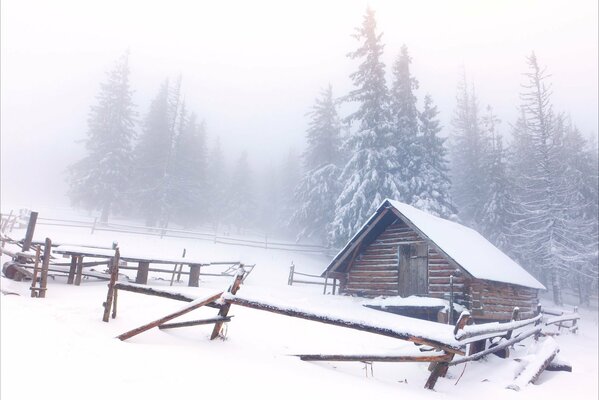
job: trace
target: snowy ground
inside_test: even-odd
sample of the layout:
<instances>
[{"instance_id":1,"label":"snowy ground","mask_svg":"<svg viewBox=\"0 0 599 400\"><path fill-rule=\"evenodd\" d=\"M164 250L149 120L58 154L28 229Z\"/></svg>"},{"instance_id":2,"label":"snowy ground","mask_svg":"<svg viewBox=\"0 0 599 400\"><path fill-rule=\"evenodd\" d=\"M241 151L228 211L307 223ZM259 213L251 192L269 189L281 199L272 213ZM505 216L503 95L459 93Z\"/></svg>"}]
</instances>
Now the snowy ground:
<instances>
[{"instance_id":1,"label":"snowy ground","mask_svg":"<svg viewBox=\"0 0 599 400\"><path fill-rule=\"evenodd\" d=\"M42 396L48 399L99 399L127 397L153 399L198 397L290 399L308 398L349 399L464 399L495 398L533 399L598 398L598 320L596 310L581 309L580 333L556 336L561 351L558 357L572 364L574 372L544 372L537 385L531 385L519 392L505 389L519 371L519 363L491 356L478 362L452 367L447 377L439 379L434 392L422 388L429 374L425 363L374 363L372 372L361 363L305 362L289 355L304 353L364 353L379 354L414 348L413 344L395 339L234 306L229 313L235 316L227 327L226 340L209 341L212 325L162 331L154 329L123 342L113 338L119 334L176 310L185 304L176 301L119 291L118 318L107 323L101 322L102 304L106 295L106 282L86 280L79 287L66 284L63 276L50 281L46 299L29 298L29 282L15 282L1 277L2 290L21 294L1 296L1 373L0 398L15 400ZM38 226L35 239L49 237L58 242L109 246L116 239L123 249L177 258L185 247L190 257L212 260L237 260L257 266L239 292L254 296L263 296L291 303L343 307L362 309L356 300L322 295L322 286L286 286L289 267L293 261L297 271L318 274L330 260L323 256L218 244L189 240L100 232L91 235L87 230ZM201 278L200 288L188 288L181 282L176 290L198 296L212 294L226 289L231 278ZM184 320L215 316L215 309L203 308L179 319ZM154 274L149 285L168 286L167 277ZM23 231L12 231L13 237L22 238ZM524 349L517 348L517 356L523 356ZM385 321L391 314L380 313Z\"/></svg>"}]
</instances>

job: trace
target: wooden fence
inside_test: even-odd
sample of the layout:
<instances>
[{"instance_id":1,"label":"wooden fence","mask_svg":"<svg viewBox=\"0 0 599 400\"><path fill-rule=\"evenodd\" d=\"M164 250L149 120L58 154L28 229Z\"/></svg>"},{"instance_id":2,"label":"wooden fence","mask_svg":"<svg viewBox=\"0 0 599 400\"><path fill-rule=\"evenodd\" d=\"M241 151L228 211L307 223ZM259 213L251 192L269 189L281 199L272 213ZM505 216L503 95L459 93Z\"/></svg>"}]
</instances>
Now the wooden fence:
<instances>
[{"instance_id":1,"label":"wooden fence","mask_svg":"<svg viewBox=\"0 0 599 400\"><path fill-rule=\"evenodd\" d=\"M288 281L288 285L291 286L295 283L304 284L315 285L319 285L323 286L323 294L327 294L327 288L331 286L331 290L330 294L335 295L338 287L339 282L336 278L332 278L328 276L328 274L324 277L317 275L302 273L295 271L295 266L292 261L289 272ZM298 279L295 278L296 275L301 277ZM307 280L304 278L312 278L311 280Z\"/></svg>"},{"instance_id":2,"label":"wooden fence","mask_svg":"<svg viewBox=\"0 0 599 400\"><path fill-rule=\"evenodd\" d=\"M86 229L92 234L97 231L115 232L151 236L191 239L212 242L216 244L232 245L277 250L283 250L306 253L321 253L329 256L339 250L325 246L310 244L304 244L269 240L267 233L253 232L255 239L250 239L222 234L218 234L216 230L199 231L162 227L150 227L139 225L108 222L100 222L97 217L92 220L83 220L48 218L38 217L37 225L55 226ZM2 215L2 223L1 227L4 231L5 225L8 232L18 223L26 224L22 216L20 217L11 210L10 214Z\"/></svg>"}]
</instances>

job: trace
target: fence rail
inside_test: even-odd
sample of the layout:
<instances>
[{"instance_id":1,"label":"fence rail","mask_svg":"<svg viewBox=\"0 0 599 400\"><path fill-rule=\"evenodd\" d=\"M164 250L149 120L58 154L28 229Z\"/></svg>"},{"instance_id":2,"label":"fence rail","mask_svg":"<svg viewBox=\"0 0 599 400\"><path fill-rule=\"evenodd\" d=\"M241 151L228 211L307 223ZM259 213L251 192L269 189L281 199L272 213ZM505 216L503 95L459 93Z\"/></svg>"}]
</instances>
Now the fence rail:
<instances>
[{"instance_id":1,"label":"fence rail","mask_svg":"<svg viewBox=\"0 0 599 400\"><path fill-rule=\"evenodd\" d=\"M92 220L50 218L38 217L36 225L55 226L73 228L90 229L91 234L97 231L113 232L153 236L200 240L226 245L237 245L249 247L298 252L331 255L339 250L321 245L274 241L269 241L266 234L260 239L249 239L220 234L216 231L198 231L164 227L150 227L132 224L108 222L101 222L96 218ZM19 219L23 222L23 215L14 214L11 209L10 214L1 214L2 220L1 227L4 232L12 229Z\"/></svg>"}]
</instances>

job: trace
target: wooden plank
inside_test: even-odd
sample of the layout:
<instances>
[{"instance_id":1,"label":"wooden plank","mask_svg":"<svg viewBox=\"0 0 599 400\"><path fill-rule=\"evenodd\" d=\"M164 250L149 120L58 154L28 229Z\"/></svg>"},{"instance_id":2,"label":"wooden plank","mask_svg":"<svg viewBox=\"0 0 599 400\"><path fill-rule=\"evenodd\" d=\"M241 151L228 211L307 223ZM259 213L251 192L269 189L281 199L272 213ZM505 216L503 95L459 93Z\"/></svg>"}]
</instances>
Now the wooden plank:
<instances>
[{"instance_id":1,"label":"wooden plank","mask_svg":"<svg viewBox=\"0 0 599 400\"><path fill-rule=\"evenodd\" d=\"M108 286L107 297L104 306L103 321L108 323L112 305L115 288L115 284L117 280L118 276L118 265L120 257L120 252L117 246L115 251L115 255L111 262L109 262L110 266L110 280Z\"/></svg>"},{"instance_id":2,"label":"wooden plank","mask_svg":"<svg viewBox=\"0 0 599 400\"><path fill-rule=\"evenodd\" d=\"M38 297L38 292L36 287L35 286L37 282L37 278L39 273L40 251L41 251L40 246L36 246L36 252L35 261L32 279L31 292L31 297Z\"/></svg>"},{"instance_id":3,"label":"wooden plank","mask_svg":"<svg viewBox=\"0 0 599 400\"><path fill-rule=\"evenodd\" d=\"M68 273L67 284L73 284L76 271L77 260L78 256L76 255L72 255L71 258L70 268Z\"/></svg>"},{"instance_id":4,"label":"wooden plank","mask_svg":"<svg viewBox=\"0 0 599 400\"><path fill-rule=\"evenodd\" d=\"M158 289L153 288L144 286L138 286L134 284L120 282L115 283L115 289L126 291L142 294L166 298L179 301L190 302L197 300L198 298L179 293L173 293L166 291L162 291ZM222 307L215 303L211 303L206 305L208 307L220 309Z\"/></svg>"},{"instance_id":5,"label":"wooden plank","mask_svg":"<svg viewBox=\"0 0 599 400\"><path fill-rule=\"evenodd\" d=\"M77 256L77 264L75 280L74 284L77 286L80 286L82 280L83 266L83 257L79 256L78 258Z\"/></svg>"},{"instance_id":6,"label":"wooden plank","mask_svg":"<svg viewBox=\"0 0 599 400\"><path fill-rule=\"evenodd\" d=\"M523 387L530 383L534 383L545 369L549 366L559 351L559 347L553 338L547 338L541 347L541 352L537 355L539 359L531 361L520 373L516 378L513 383L507 386L507 388L518 391Z\"/></svg>"},{"instance_id":7,"label":"wooden plank","mask_svg":"<svg viewBox=\"0 0 599 400\"><path fill-rule=\"evenodd\" d=\"M173 313L167 315L163 317L151 322L117 336L117 338L123 341L146 331L159 325L161 325L171 320L203 306L213 302L221 297L222 292L200 299L198 299L192 302L187 306Z\"/></svg>"},{"instance_id":8,"label":"wooden plank","mask_svg":"<svg viewBox=\"0 0 599 400\"><path fill-rule=\"evenodd\" d=\"M199 282L200 270L201 266L197 264L191 264L189 265L190 269L190 273L189 275L188 286L191 287L199 287Z\"/></svg>"},{"instance_id":9,"label":"wooden plank","mask_svg":"<svg viewBox=\"0 0 599 400\"><path fill-rule=\"evenodd\" d=\"M44 253L42 261L41 273L40 282L40 286L38 296L40 298L44 298L47 290L47 283L48 271L51 254L51 240L48 238L46 238L45 241Z\"/></svg>"},{"instance_id":10,"label":"wooden plank","mask_svg":"<svg viewBox=\"0 0 599 400\"><path fill-rule=\"evenodd\" d=\"M160 329L169 329L183 327L195 326L200 325L213 324L219 322L229 322L233 316L221 317L217 316L217 317L199 320L195 320L176 323L172 323L162 324L157 327Z\"/></svg>"},{"instance_id":11,"label":"wooden plank","mask_svg":"<svg viewBox=\"0 0 599 400\"><path fill-rule=\"evenodd\" d=\"M332 316L322 315L281 307L277 304L267 303L251 299L247 299L236 296L229 298L225 298L226 303L257 309L274 313L313 321L367 332L409 341L425 345L431 346L435 348L458 354L465 354L460 346L456 346L408 333L395 331L387 328L383 328L352 321L346 321Z\"/></svg>"},{"instance_id":12,"label":"wooden plank","mask_svg":"<svg viewBox=\"0 0 599 400\"><path fill-rule=\"evenodd\" d=\"M149 265L150 263L146 261L139 261L137 271L135 283L140 284L147 284L148 279Z\"/></svg>"},{"instance_id":13,"label":"wooden plank","mask_svg":"<svg viewBox=\"0 0 599 400\"><path fill-rule=\"evenodd\" d=\"M303 361L349 361L372 362L440 362L449 360L450 354L428 355L421 356L407 355L368 355L364 354L360 355L349 355L335 354L331 355L315 354L302 354L293 356L299 357Z\"/></svg>"},{"instance_id":14,"label":"wooden plank","mask_svg":"<svg viewBox=\"0 0 599 400\"><path fill-rule=\"evenodd\" d=\"M232 285L229 287L228 292L230 294L235 295L239 289L242 283L245 272L243 265L240 265L239 269ZM221 330L223 325L222 321L215 323L210 339L213 340L219 336ZM218 316L222 318L227 317L228 313L230 309L230 303L227 302L225 305L223 305L219 311Z\"/></svg>"}]
</instances>

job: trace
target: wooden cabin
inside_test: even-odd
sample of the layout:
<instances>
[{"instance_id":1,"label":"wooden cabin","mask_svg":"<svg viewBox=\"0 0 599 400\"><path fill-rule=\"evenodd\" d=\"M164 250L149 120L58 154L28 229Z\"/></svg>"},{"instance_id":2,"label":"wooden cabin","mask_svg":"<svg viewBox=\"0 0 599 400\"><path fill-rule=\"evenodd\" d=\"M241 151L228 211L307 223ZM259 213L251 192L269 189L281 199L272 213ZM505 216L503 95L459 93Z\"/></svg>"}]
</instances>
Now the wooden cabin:
<instances>
[{"instance_id":1,"label":"wooden cabin","mask_svg":"<svg viewBox=\"0 0 599 400\"><path fill-rule=\"evenodd\" d=\"M540 290L545 290L544 286L514 261L494 246L476 231L454 222L431 215L406 204L387 199L331 262L322 275L338 279L340 283L340 293L364 297L393 296L407 297L413 295L448 299L450 291L450 276L453 283L454 301L467 308L474 319L502 321L511 319L513 307L520 307L520 318L532 317L536 312Z\"/></svg>"}]
</instances>

